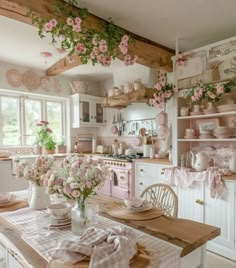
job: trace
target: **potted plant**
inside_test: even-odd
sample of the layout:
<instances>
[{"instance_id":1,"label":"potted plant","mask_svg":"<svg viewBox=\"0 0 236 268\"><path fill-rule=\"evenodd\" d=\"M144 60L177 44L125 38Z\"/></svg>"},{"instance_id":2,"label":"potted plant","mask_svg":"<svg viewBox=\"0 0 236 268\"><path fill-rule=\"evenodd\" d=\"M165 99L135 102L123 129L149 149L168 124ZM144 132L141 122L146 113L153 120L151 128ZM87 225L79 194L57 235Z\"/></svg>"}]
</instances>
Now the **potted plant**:
<instances>
[{"instance_id":1,"label":"potted plant","mask_svg":"<svg viewBox=\"0 0 236 268\"><path fill-rule=\"evenodd\" d=\"M53 138L52 135L49 135L49 137L48 135L44 141L43 146L43 152L46 154L51 154L55 153L56 143Z\"/></svg>"},{"instance_id":2,"label":"potted plant","mask_svg":"<svg viewBox=\"0 0 236 268\"><path fill-rule=\"evenodd\" d=\"M59 153L66 153L66 151L65 138L63 137L61 137L61 140L57 143L56 148L56 152Z\"/></svg>"},{"instance_id":3,"label":"potted plant","mask_svg":"<svg viewBox=\"0 0 236 268\"><path fill-rule=\"evenodd\" d=\"M48 127L49 123L48 121L42 120L41 121L36 123L35 136L36 134L36 141L38 145L42 146L43 152L45 154L51 154L55 152L56 143L52 135L52 130Z\"/></svg>"}]
</instances>

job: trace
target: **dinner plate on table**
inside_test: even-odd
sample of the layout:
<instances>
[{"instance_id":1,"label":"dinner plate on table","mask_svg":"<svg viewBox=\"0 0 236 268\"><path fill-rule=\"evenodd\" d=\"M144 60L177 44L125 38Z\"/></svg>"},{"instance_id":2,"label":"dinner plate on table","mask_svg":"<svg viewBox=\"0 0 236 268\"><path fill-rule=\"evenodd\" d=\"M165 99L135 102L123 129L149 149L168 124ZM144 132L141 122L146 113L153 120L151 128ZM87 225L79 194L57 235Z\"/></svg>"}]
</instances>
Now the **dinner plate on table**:
<instances>
[{"instance_id":1,"label":"dinner plate on table","mask_svg":"<svg viewBox=\"0 0 236 268\"><path fill-rule=\"evenodd\" d=\"M127 211L136 213L139 212L143 212L149 210L153 208L152 204L149 202L145 202L143 206L139 207L133 207L129 208L125 206L122 206L122 208L127 210Z\"/></svg>"}]
</instances>

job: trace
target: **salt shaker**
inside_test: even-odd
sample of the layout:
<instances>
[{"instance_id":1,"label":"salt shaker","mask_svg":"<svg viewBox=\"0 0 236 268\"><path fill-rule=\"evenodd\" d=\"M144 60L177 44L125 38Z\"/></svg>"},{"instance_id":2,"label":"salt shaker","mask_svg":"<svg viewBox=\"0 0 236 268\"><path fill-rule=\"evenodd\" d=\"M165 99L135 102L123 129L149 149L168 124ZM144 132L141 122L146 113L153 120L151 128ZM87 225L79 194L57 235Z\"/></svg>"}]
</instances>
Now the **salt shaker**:
<instances>
[{"instance_id":1,"label":"salt shaker","mask_svg":"<svg viewBox=\"0 0 236 268\"><path fill-rule=\"evenodd\" d=\"M149 155L150 158L154 158L155 154L155 150L154 147L151 146L150 148Z\"/></svg>"}]
</instances>

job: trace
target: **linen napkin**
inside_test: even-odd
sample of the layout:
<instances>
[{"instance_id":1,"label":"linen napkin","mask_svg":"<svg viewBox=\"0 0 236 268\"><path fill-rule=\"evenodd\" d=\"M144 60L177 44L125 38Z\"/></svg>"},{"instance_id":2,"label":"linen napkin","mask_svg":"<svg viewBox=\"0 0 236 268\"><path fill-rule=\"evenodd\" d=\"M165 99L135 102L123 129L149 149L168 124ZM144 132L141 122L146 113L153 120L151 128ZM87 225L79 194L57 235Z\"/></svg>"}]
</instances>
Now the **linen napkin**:
<instances>
[{"instance_id":1,"label":"linen napkin","mask_svg":"<svg viewBox=\"0 0 236 268\"><path fill-rule=\"evenodd\" d=\"M51 260L48 265L48 268L72 267L76 263L85 260L88 256L90 260L89 268L128 268L130 260L133 258L137 251L137 238L135 233L131 230L125 227L120 226L116 226L106 230L90 228L83 234L78 242L68 241L64 241L59 244L58 248L50 250L48 253L51 258Z\"/></svg>"}]
</instances>

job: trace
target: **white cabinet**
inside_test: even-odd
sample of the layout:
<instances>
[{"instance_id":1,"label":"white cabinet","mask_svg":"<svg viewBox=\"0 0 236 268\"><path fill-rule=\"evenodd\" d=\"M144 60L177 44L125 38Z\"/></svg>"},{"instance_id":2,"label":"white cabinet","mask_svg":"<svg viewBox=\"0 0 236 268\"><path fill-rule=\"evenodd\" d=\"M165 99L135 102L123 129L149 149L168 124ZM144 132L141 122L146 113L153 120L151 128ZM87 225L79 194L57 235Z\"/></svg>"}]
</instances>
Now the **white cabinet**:
<instances>
[{"instance_id":1,"label":"white cabinet","mask_svg":"<svg viewBox=\"0 0 236 268\"><path fill-rule=\"evenodd\" d=\"M105 113L105 109L102 104L103 102L103 98L99 97L81 94L75 94L70 97L72 98L73 112L72 116L73 118L72 124L73 128L78 128L82 126L85 127L95 127L104 126L106 122Z\"/></svg>"},{"instance_id":2,"label":"white cabinet","mask_svg":"<svg viewBox=\"0 0 236 268\"><path fill-rule=\"evenodd\" d=\"M148 163L140 162L136 162L135 165L135 196L140 196L144 189L153 184L159 183L163 183L164 181L164 168L170 167L169 165L165 165Z\"/></svg>"},{"instance_id":3,"label":"white cabinet","mask_svg":"<svg viewBox=\"0 0 236 268\"><path fill-rule=\"evenodd\" d=\"M221 234L216 238L208 243L207 247L208 249L224 255L228 257L236 260L236 248L235 241L236 235L235 224L236 218L235 220L236 198L235 199L236 191L236 183L232 181L226 181L227 192L223 199L215 199L211 198L209 193L209 189L205 189L205 202L204 206L205 210L205 223L216 226L221 228Z\"/></svg>"},{"instance_id":4,"label":"white cabinet","mask_svg":"<svg viewBox=\"0 0 236 268\"><path fill-rule=\"evenodd\" d=\"M195 182L192 187L178 187L177 191L178 199L178 217L181 218L190 219L195 221L202 222L204 221L204 186L205 186L203 182Z\"/></svg>"},{"instance_id":5,"label":"white cabinet","mask_svg":"<svg viewBox=\"0 0 236 268\"><path fill-rule=\"evenodd\" d=\"M192 187L177 187L178 205L178 217L192 220L215 226L219 227L221 229L221 233L218 237L211 241L207 243L207 248L212 251L232 259L236 260L236 245L235 241L236 237L236 229L235 225L236 221L236 182L232 181L226 181L225 184L227 188L227 191L224 197L215 199L210 196L210 190L208 184L201 182L194 183Z\"/></svg>"},{"instance_id":6,"label":"white cabinet","mask_svg":"<svg viewBox=\"0 0 236 268\"><path fill-rule=\"evenodd\" d=\"M1 174L0 179L0 191L4 192L21 190L29 188L28 187L28 182L23 179L18 179L14 176L12 174L12 161L0 161L0 170Z\"/></svg>"}]
</instances>

